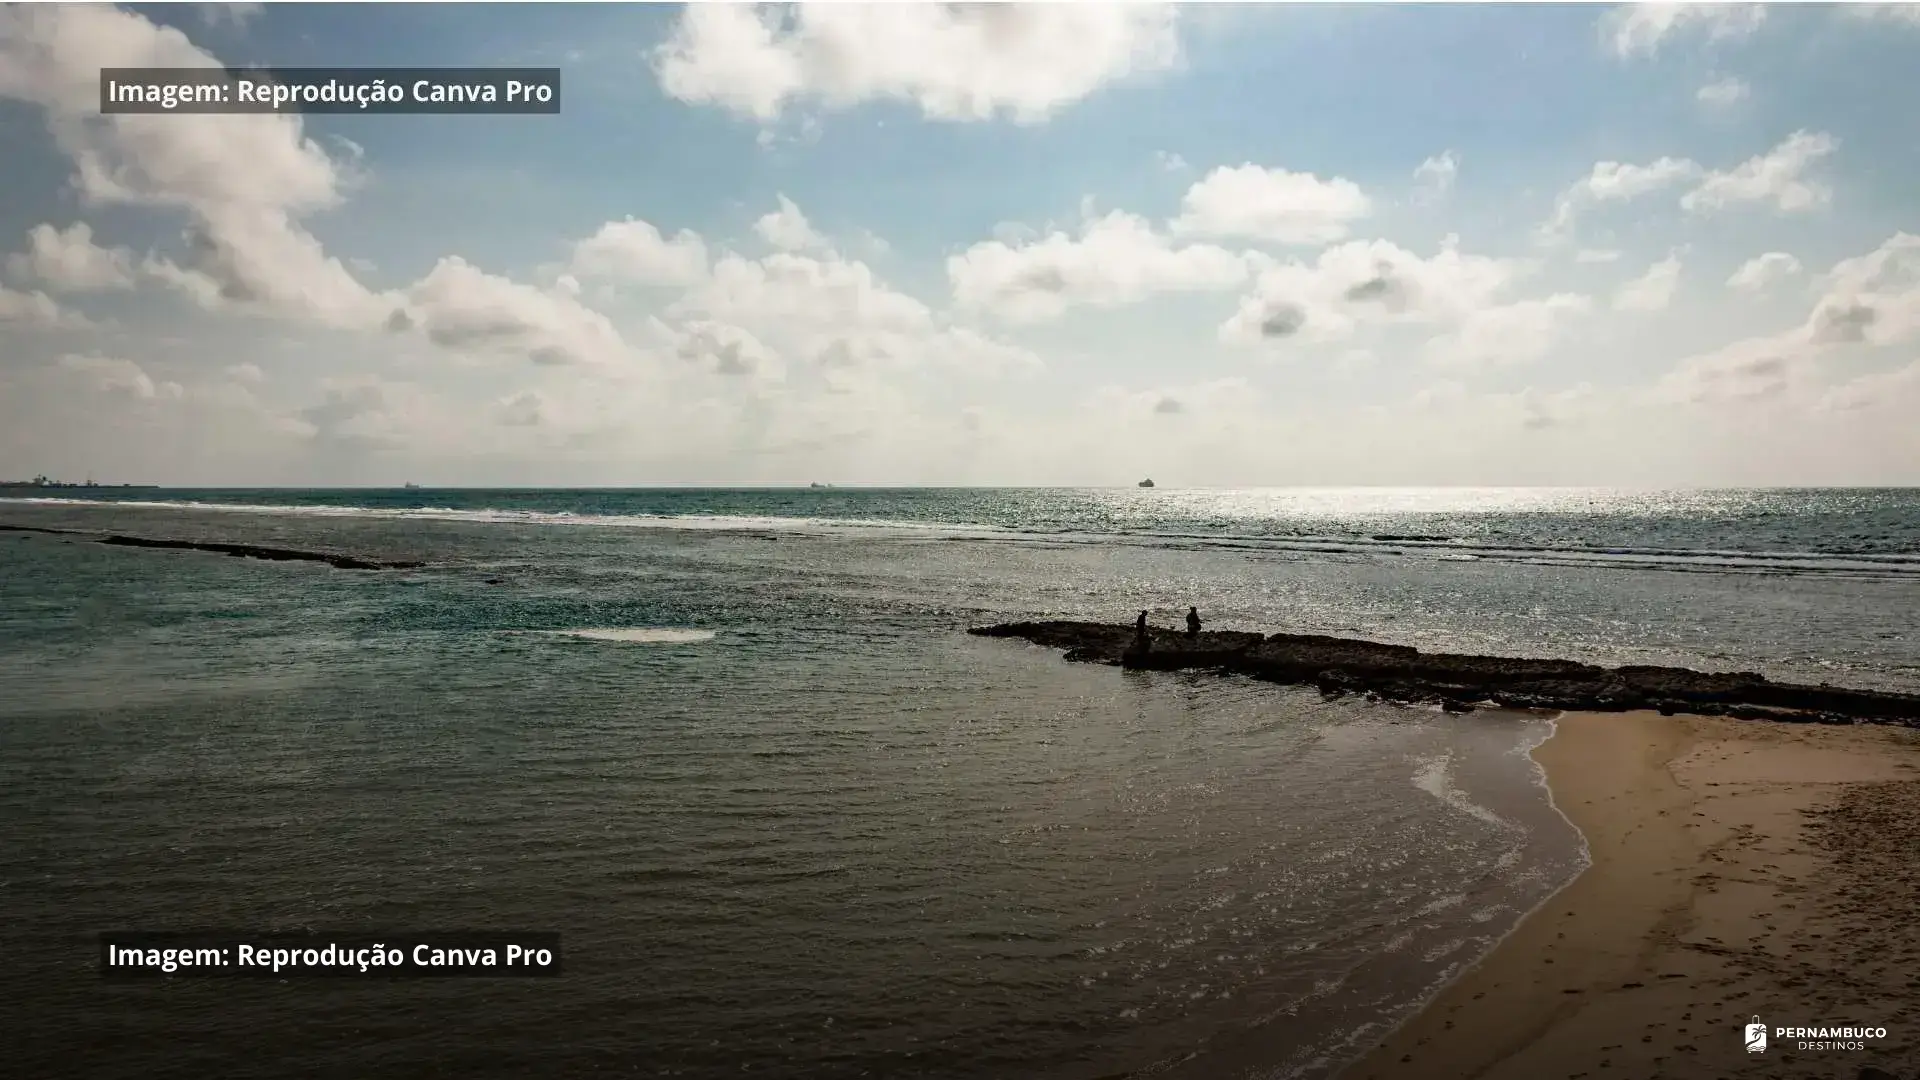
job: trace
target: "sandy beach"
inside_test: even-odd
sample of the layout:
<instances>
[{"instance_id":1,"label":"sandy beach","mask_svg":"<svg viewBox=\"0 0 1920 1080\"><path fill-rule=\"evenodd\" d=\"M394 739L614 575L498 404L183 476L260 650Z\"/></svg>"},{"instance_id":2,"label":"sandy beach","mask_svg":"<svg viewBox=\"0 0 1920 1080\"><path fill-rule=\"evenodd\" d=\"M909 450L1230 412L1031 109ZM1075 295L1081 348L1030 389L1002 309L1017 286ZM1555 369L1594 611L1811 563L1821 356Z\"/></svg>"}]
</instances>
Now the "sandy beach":
<instances>
[{"instance_id":1,"label":"sandy beach","mask_svg":"<svg viewBox=\"0 0 1920 1080\"><path fill-rule=\"evenodd\" d=\"M1588 839L1592 865L1385 1042L1342 1074L1343 1080L1724 1077L1915 1077L1920 1071L1920 925L1920 733L1887 727L1784 724L1638 713L1569 714L1536 753L1560 807ZM1839 1049L1778 1036L1778 1027L1884 1027L1887 1036ZM1756 1018L1770 1029L1765 1052L1748 1052L1744 1028Z\"/></svg>"}]
</instances>

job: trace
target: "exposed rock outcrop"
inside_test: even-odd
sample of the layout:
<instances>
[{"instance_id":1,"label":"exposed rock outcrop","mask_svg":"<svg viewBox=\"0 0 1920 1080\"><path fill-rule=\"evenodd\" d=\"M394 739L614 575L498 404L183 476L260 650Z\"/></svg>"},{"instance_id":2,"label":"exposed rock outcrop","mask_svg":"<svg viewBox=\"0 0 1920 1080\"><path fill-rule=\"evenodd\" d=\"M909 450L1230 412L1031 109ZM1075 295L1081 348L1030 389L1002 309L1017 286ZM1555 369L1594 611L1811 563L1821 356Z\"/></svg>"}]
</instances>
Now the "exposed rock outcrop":
<instances>
[{"instance_id":1,"label":"exposed rock outcrop","mask_svg":"<svg viewBox=\"0 0 1920 1080\"><path fill-rule=\"evenodd\" d=\"M79 530L9 525L0 525L0 531L33 532L87 537L105 545L150 548L204 551L234 556L276 561L302 561L323 562L338 568L374 570L418 568L426 564L419 561L384 561L330 552L283 548L248 544L149 538L115 534L99 534Z\"/></svg>"},{"instance_id":2,"label":"exposed rock outcrop","mask_svg":"<svg viewBox=\"0 0 1920 1080\"><path fill-rule=\"evenodd\" d=\"M1153 629L1146 650L1138 648L1132 626L1066 621L1012 623L971 629L971 635L1018 638L1065 651L1067 660L1157 670L1219 670L1280 683L1318 686L1326 694L1363 693L1395 701L1437 703L1450 711L1465 711L1478 702L1506 707L1611 711L1642 709L1789 721L1842 723L1862 721L1920 726L1920 695L1774 682L1756 673L1710 673L1681 668L1636 665L1608 668L1572 661L1422 652L1412 647L1319 635L1204 632L1193 638L1177 631Z\"/></svg>"}]
</instances>

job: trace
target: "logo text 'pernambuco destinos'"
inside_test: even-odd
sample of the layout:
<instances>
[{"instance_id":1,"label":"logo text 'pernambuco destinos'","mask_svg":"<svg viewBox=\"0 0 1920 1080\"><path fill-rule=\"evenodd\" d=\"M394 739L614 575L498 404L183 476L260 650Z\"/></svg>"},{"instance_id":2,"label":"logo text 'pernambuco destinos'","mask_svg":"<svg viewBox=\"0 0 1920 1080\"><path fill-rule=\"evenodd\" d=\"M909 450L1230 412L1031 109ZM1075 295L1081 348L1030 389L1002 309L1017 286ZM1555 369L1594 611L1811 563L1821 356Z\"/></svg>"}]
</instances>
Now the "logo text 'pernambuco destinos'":
<instances>
[{"instance_id":1,"label":"logo text 'pernambuco destinos'","mask_svg":"<svg viewBox=\"0 0 1920 1080\"><path fill-rule=\"evenodd\" d=\"M1864 1050L1873 1042L1887 1038L1887 1028L1880 1026L1855 1025L1777 1026L1770 1028L1755 1015L1744 1027L1744 1040L1747 1053L1764 1054L1772 1043L1786 1049L1801 1051L1844 1050Z\"/></svg>"}]
</instances>

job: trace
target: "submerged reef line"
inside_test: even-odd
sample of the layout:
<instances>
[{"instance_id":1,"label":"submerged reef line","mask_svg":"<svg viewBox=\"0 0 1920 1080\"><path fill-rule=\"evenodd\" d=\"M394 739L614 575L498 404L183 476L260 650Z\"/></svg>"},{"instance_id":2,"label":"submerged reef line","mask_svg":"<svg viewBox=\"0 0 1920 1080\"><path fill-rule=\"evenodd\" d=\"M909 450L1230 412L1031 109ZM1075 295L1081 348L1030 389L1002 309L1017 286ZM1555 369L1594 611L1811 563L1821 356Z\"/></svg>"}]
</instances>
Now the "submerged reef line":
<instances>
[{"instance_id":1,"label":"submerged reef line","mask_svg":"<svg viewBox=\"0 0 1920 1080\"><path fill-rule=\"evenodd\" d=\"M299 561L322 562L337 568L363 570L412 569L424 566L425 562L378 560L331 552L223 542L149 538L119 534L105 534L84 530L0 524L0 531L36 533L82 537L105 545L161 549L192 550L273 561Z\"/></svg>"}]
</instances>

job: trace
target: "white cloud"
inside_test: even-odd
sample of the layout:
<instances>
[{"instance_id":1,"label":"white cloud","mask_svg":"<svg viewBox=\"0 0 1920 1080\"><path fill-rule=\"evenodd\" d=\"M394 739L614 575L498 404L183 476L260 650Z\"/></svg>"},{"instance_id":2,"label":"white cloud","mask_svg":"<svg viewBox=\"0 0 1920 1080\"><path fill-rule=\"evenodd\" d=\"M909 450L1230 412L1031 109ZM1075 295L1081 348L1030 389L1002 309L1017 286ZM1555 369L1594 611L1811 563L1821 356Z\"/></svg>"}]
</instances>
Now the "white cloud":
<instances>
[{"instance_id":1,"label":"white cloud","mask_svg":"<svg viewBox=\"0 0 1920 1080\"><path fill-rule=\"evenodd\" d=\"M1704 85L1696 93L1697 100L1710 106L1725 107L1746 99L1750 96L1751 90L1750 85L1738 78L1729 76Z\"/></svg>"},{"instance_id":2,"label":"white cloud","mask_svg":"<svg viewBox=\"0 0 1920 1080\"><path fill-rule=\"evenodd\" d=\"M1806 335L1798 329L1787 333L1739 341L1715 351L1686 359L1654 385L1653 397L1673 403L1698 404L1773 398L1806 382L1809 353Z\"/></svg>"},{"instance_id":3,"label":"white cloud","mask_svg":"<svg viewBox=\"0 0 1920 1080\"><path fill-rule=\"evenodd\" d=\"M1871 253L1841 261L1824 276L1828 290L1816 304L1806 330L1814 342L1826 345L1863 344L1882 345L1900 344L1920 336L1920 236L1902 232L1891 237Z\"/></svg>"},{"instance_id":4,"label":"white cloud","mask_svg":"<svg viewBox=\"0 0 1920 1080\"><path fill-rule=\"evenodd\" d=\"M785 372L781 357L750 333L735 326L704 320L693 320L676 327L659 326L671 340L671 351L680 359L704 371L723 376L779 380Z\"/></svg>"},{"instance_id":5,"label":"white cloud","mask_svg":"<svg viewBox=\"0 0 1920 1080\"><path fill-rule=\"evenodd\" d=\"M1611 249L1581 249L1574 255L1574 262L1581 264L1602 264L1618 261L1622 256L1622 251Z\"/></svg>"},{"instance_id":6,"label":"white cloud","mask_svg":"<svg viewBox=\"0 0 1920 1080\"><path fill-rule=\"evenodd\" d=\"M397 333L418 329L437 345L464 354L522 359L541 365L617 365L633 356L619 333L605 316L582 305L577 299L561 290L547 291L484 272L459 257L446 257L408 291L405 309L393 312L387 327Z\"/></svg>"},{"instance_id":7,"label":"white cloud","mask_svg":"<svg viewBox=\"0 0 1920 1080\"><path fill-rule=\"evenodd\" d=\"M91 227L83 222L76 222L63 232L50 224L41 224L29 231L29 248L27 253L9 256L8 271L18 279L40 282L59 291L84 292L131 287L133 283L130 253L124 248L107 249L93 243Z\"/></svg>"},{"instance_id":8,"label":"white cloud","mask_svg":"<svg viewBox=\"0 0 1920 1080\"><path fill-rule=\"evenodd\" d=\"M1542 391L1530 386L1511 397L1519 412L1519 424L1527 430L1541 430L1575 424L1586 418L1597 395L1591 384L1583 382L1561 391Z\"/></svg>"},{"instance_id":9,"label":"white cloud","mask_svg":"<svg viewBox=\"0 0 1920 1080\"><path fill-rule=\"evenodd\" d=\"M1414 171L1413 176L1417 184L1421 186L1426 197L1435 198L1451 190L1457 177L1458 167L1457 155L1450 149L1439 155L1427 158Z\"/></svg>"},{"instance_id":10,"label":"white cloud","mask_svg":"<svg viewBox=\"0 0 1920 1080\"><path fill-rule=\"evenodd\" d=\"M662 88L676 99L720 107L763 122L775 121L790 102L812 100L834 109L885 97L914 102L928 118L958 121L983 120L1004 114L1021 123L1037 123L1107 84L1135 73L1167 69L1180 58L1175 8L1168 4L1084 5L802 4L787 11L762 12L748 5L686 5L670 38L652 57Z\"/></svg>"},{"instance_id":11,"label":"white cloud","mask_svg":"<svg viewBox=\"0 0 1920 1080\"><path fill-rule=\"evenodd\" d=\"M1598 24L1602 39L1617 56L1624 58L1654 54L1670 36L1691 28L1705 29L1710 40L1744 36L1757 30L1764 21L1766 13L1763 5L1723 3L1649 3L1620 4L1601 18Z\"/></svg>"},{"instance_id":12,"label":"white cloud","mask_svg":"<svg viewBox=\"0 0 1920 1080\"><path fill-rule=\"evenodd\" d=\"M1831 388L1823 396L1817 406L1826 411L1852 411L1874 409L1897 411L1902 422L1909 422L1914 411L1920 407L1920 360L1904 367L1860 376Z\"/></svg>"},{"instance_id":13,"label":"white cloud","mask_svg":"<svg viewBox=\"0 0 1920 1080\"><path fill-rule=\"evenodd\" d=\"M1612 305L1616 311L1658 311L1668 308L1677 290L1682 268L1681 256L1677 252L1651 265L1643 275L1622 285L1615 294Z\"/></svg>"},{"instance_id":14,"label":"white cloud","mask_svg":"<svg viewBox=\"0 0 1920 1080\"><path fill-rule=\"evenodd\" d=\"M245 362L230 365L225 369L231 378L237 382L254 385L265 382L265 373L256 365L249 362Z\"/></svg>"},{"instance_id":15,"label":"white cloud","mask_svg":"<svg viewBox=\"0 0 1920 1080\"><path fill-rule=\"evenodd\" d=\"M1190 187L1183 199L1181 215L1169 224L1177 234L1260 239L1284 244L1317 245L1335 242L1348 234L1350 223L1371 213L1371 201L1355 182L1337 177L1323 180L1311 173L1264 167L1250 163L1235 167L1218 167Z\"/></svg>"},{"instance_id":16,"label":"white cloud","mask_svg":"<svg viewBox=\"0 0 1920 1080\"><path fill-rule=\"evenodd\" d=\"M1563 292L1546 297L1480 308L1465 313L1457 329L1429 343L1428 358L1445 367L1462 367L1511 365L1533 361L1545 355L1560 339L1569 317L1589 312L1592 305L1588 297Z\"/></svg>"},{"instance_id":17,"label":"white cloud","mask_svg":"<svg viewBox=\"0 0 1920 1080\"><path fill-rule=\"evenodd\" d=\"M1171 172L1185 171L1191 168L1188 162L1179 154L1161 150L1155 152L1154 156L1157 164L1166 171Z\"/></svg>"},{"instance_id":18,"label":"white cloud","mask_svg":"<svg viewBox=\"0 0 1920 1080\"><path fill-rule=\"evenodd\" d=\"M1837 148L1839 142L1828 134L1797 131L1765 154L1757 155L1728 170L1710 171L1691 159L1663 157L1645 166L1606 160L1595 164L1588 176L1570 186L1556 200L1553 216L1539 227L1535 237L1545 244L1569 240L1581 215L1601 203L1628 201L1692 179L1699 182L1681 197L1681 208L1693 212L1715 210L1746 202L1770 202L1783 211L1805 210L1828 203L1832 192L1823 184L1802 178L1807 169Z\"/></svg>"},{"instance_id":19,"label":"white cloud","mask_svg":"<svg viewBox=\"0 0 1920 1080\"><path fill-rule=\"evenodd\" d=\"M757 261L730 254L717 260L708 279L674 304L669 311L699 313L711 318L750 326L772 322L813 329L846 325L918 332L933 326L932 312L919 300L883 285L864 263L831 256L821 258L780 252Z\"/></svg>"},{"instance_id":20,"label":"white cloud","mask_svg":"<svg viewBox=\"0 0 1920 1080\"><path fill-rule=\"evenodd\" d=\"M1700 175L1702 168L1691 160L1663 156L1647 166L1611 161L1602 161L1595 164L1588 176L1570 186L1557 198L1553 217L1538 229L1538 239L1549 243L1563 241L1572 235L1577 217L1595 204L1630 200Z\"/></svg>"},{"instance_id":21,"label":"white cloud","mask_svg":"<svg viewBox=\"0 0 1920 1080\"><path fill-rule=\"evenodd\" d=\"M61 356L56 365L63 371L78 375L96 392L128 395L142 400L177 399L183 396L183 388L177 383L168 381L156 382L137 364L129 360L92 355L69 354Z\"/></svg>"},{"instance_id":22,"label":"white cloud","mask_svg":"<svg viewBox=\"0 0 1920 1080\"><path fill-rule=\"evenodd\" d=\"M1920 5L1911 2L1895 3L1844 3L1836 6L1848 16L1859 19L1883 20L1920 26Z\"/></svg>"},{"instance_id":23,"label":"white cloud","mask_svg":"<svg viewBox=\"0 0 1920 1080\"><path fill-rule=\"evenodd\" d=\"M684 229L668 240L652 223L630 217L623 220L606 222L593 236L575 243L570 264L572 275L620 280L642 285L685 286L701 280L706 275L708 259L706 244L696 233Z\"/></svg>"},{"instance_id":24,"label":"white cloud","mask_svg":"<svg viewBox=\"0 0 1920 1080\"><path fill-rule=\"evenodd\" d=\"M815 231L805 216L794 202L782 194L777 196L778 208L759 218L754 227L756 233L768 243L781 250L794 251L826 246L825 239Z\"/></svg>"},{"instance_id":25,"label":"white cloud","mask_svg":"<svg viewBox=\"0 0 1920 1080\"><path fill-rule=\"evenodd\" d=\"M374 326L388 305L370 293L297 222L301 215L335 205L350 177L318 144L304 136L299 117L288 115L98 115L98 73L102 67L215 67L220 63L176 30L157 26L142 16L104 5L49 5L0 8L0 96L40 105L56 143L75 162L75 186L86 203L168 207L187 212L190 263L170 280L192 284L193 294L219 303L341 326Z\"/></svg>"},{"instance_id":26,"label":"white cloud","mask_svg":"<svg viewBox=\"0 0 1920 1080\"><path fill-rule=\"evenodd\" d=\"M947 270L958 305L988 311L1012 320L1029 321L1055 317L1074 304L1108 307L1134 303L1158 292L1228 290L1247 280L1248 258L1206 243L1178 246L1140 217L1117 210L1083 224L1078 239L1057 231L1033 242L986 241L948 259Z\"/></svg>"},{"instance_id":27,"label":"white cloud","mask_svg":"<svg viewBox=\"0 0 1920 1080\"><path fill-rule=\"evenodd\" d=\"M42 329L74 328L87 325L85 318L63 308L43 291L22 292L0 285L0 326L24 327Z\"/></svg>"},{"instance_id":28,"label":"white cloud","mask_svg":"<svg viewBox=\"0 0 1920 1080\"><path fill-rule=\"evenodd\" d=\"M1767 153L1755 156L1730 170L1708 173L1696 188L1682 197L1681 206L1688 211L1711 211L1746 202L1771 203L1781 211L1803 211L1828 204L1832 190L1822 183L1802 179L1802 174L1813 164L1838 148L1838 140L1827 134L1802 130L1794 133Z\"/></svg>"},{"instance_id":29,"label":"white cloud","mask_svg":"<svg viewBox=\"0 0 1920 1080\"><path fill-rule=\"evenodd\" d=\"M1759 291L1778 281L1801 272L1802 266L1799 260L1790 254L1781 252L1768 252L1747 261L1729 277L1727 284L1730 288L1747 291Z\"/></svg>"},{"instance_id":30,"label":"white cloud","mask_svg":"<svg viewBox=\"0 0 1920 1080\"><path fill-rule=\"evenodd\" d=\"M239 28L264 12L264 4L255 2L201 2L193 5L192 10L207 27L218 27L224 24Z\"/></svg>"},{"instance_id":31,"label":"white cloud","mask_svg":"<svg viewBox=\"0 0 1920 1080\"><path fill-rule=\"evenodd\" d=\"M885 284L865 263L833 254L817 257L781 252L756 260L730 254L716 261L709 279L670 305L665 315L671 321L724 323L744 330L780 354L801 360L832 376L842 385L876 368L940 368L968 376L995 375L1039 366L1040 360L1029 352L944 321L922 302Z\"/></svg>"},{"instance_id":32,"label":"white cloud","mask_svg":"<svg viewBox=\"0 0 1920 1080\"><path fill-rule=\"evenodd\" d=\"M1265 270L1236 313L1219 330L1223 340L1241 342L1290 340L1330 341L1346 338L1362 323L1404 323L1459 328L1484 310L1501 307L1500 298L1527 269L1516 261L1460 253L1451 237L1434 256L1425 259L1387 241L1353 241L1324 250L1312 264L1294 261ZM1503 320L1513 325L1570 312L1573 305L1563 300L1540 307L1483 317L1470 341L1481 342L1480 331ZM1484 351L1476 344L1461 345L1461 356Z\"/></svg>"},{"instance_id":33,"label":"white cloud","mask_svg":"<svg viewBox=\"0 0 1920 1080\"><path fill-rule=\"evenodd\" d=\"M1788 397L1805 405L1818 402L1818 360L1833 351L1856 346L1891 346L1920 338L1920 236L1898 232L1870 253L1838 262L1823 278L1827 288L1804 323L1785 332L1742 340L1682 362L1654 386L1655 398L1678 402L1714 402L1768 400ZM1882 385L1874 380L1860 383L1863 388Z\"/></svg>"}]
</instances>

